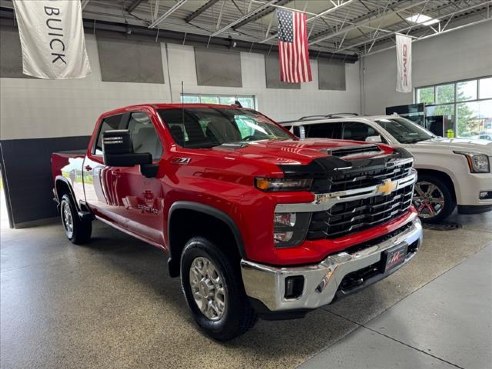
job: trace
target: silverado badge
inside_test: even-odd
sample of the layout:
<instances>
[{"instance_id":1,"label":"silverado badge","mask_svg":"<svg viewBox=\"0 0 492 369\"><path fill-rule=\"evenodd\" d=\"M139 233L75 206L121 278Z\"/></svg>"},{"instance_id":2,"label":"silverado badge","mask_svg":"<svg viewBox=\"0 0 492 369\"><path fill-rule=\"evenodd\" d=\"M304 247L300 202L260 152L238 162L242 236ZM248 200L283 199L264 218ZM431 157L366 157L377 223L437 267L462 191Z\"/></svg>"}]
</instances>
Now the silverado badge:
<instances>
[{"instance_id":1,"label":"silverado badge","mask_svg":"<svg viewBox=\"0 0 492 369\"><path fill-rule=\"evenodd\" d=\"M378 185L377 187L377 191L382 194L387 195L391 194L396 188L397 187L397 183L389 179L385 179L382 184Z\"/></svg>"}]
</instances>

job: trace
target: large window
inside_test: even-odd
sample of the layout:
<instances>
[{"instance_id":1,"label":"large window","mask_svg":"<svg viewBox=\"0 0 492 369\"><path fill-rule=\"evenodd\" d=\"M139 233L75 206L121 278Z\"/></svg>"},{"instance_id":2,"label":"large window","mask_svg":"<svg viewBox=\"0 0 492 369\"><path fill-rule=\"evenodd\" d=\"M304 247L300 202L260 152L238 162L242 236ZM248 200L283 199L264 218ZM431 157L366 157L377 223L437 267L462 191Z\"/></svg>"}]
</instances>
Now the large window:
<instances>
[{"instance_id":1,"label":"large window","mask_svg":"<svg viewBox=\"0 0 492 369\"><path fill-rule=\"evenodd\" d=\"M431 86L426 86L415 89L415 99L417 103L426 103L426 116L444 116L454 124L455 132L457 137L483 138L492 137L492 77L486 77L478 79L459 81Z\"/></svg>"},{"instance_id":2,"label":"large window","mask_svg":"<svg viewBox=\"0 0 492 369\"><path fill-rule=\"evenodd\" d=\"M254 96L234 95L219 95L197 94L181 94L181 102L188 103L220 104L229 105L234 104L236 100L239 101L244 108L256 109L255 99Z\"/></svg>"}]
</instances>

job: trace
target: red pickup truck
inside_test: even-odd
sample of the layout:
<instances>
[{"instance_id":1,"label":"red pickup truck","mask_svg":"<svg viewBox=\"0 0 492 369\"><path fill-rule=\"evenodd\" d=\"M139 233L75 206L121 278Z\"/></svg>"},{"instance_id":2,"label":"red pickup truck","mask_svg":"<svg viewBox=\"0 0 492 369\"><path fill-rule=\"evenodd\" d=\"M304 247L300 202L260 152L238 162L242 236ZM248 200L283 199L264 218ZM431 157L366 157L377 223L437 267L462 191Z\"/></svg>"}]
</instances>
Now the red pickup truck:
<instances>
[{"instance_id":1,"label":"red pickup truck","mask_svg":"<svg viewBox=\"0 0 492 369\"><path fill-rule=\"evenodd\" d=\"M302 317L305 313L377 281L397 270L415 255L422 241L422 228L411 201L416 176L411 155L405 150L384 145L320 139L300 141L289 132L258 112L234 106L186 104L147 104L127 107L105 113L99 118L86 152L53 153L52 160L55 199L58 203L66 236L75 244L90 241L91 222L95 218L164 250L169 256L169 272L172 277L180 276L184 293L190 309L199 326L214 339L227 340L243 333L254 325L257 316L269 319Z\"/></svg>"}]
</instances>

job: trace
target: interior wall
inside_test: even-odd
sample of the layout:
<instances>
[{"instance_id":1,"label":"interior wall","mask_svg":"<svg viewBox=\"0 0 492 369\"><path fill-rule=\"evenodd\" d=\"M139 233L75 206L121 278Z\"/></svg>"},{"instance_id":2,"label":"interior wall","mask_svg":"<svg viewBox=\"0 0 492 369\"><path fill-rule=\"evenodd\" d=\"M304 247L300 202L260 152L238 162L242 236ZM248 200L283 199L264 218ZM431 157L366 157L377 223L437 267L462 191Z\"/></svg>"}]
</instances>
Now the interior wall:
<instances>
[{"instance_id":1,"label":"interior wall","mask_svg":"<svg viewBox=\"0 0 492 369\"><path fill-rule=\"evenodd\" d=\"M51 189L50 156L53 151L84 149L100 113L122 106L148 102L179 102L182 82L186 93L255 95L258 110L277 120L287 120L313 114L324 114L343 111L359 112L359 88L358 65L346 64L347 91L318 91L317 62L312 60L313 81L302 85L300 90L266 89L264 55L255 53L241 53L242 87L227 87L199 86L197 80L194 49L190 46L161 43L162 66L165 84L102 81L96 37L87 33L85 42L93 73L84 79L66 80L44 80L32 78L0 78L0 146L3 150L2 169L5 173L8 183L10 204L13 211L13 221L17 226L42 218L55 217L57 213L52 198Z\"/></svg>"},{"instance_id":2,"label":"interior wall","mask_svg":"<svg viewBox=\"0 0 492 369\"><path fill-rule=\"evenodd\" d=\"M413 43L412 47L413 87L416 87L492 75L492 25L492 21L488 21L479 24ZM363 76L363 81L362 103L366 114L372 115L377 114L384 114L387 106L403 105L413 103L413 93L402 93L396 92L396 52L394 48L383 52L364 57L362 61L364 67Z\"/></svg>"}]
</instances>

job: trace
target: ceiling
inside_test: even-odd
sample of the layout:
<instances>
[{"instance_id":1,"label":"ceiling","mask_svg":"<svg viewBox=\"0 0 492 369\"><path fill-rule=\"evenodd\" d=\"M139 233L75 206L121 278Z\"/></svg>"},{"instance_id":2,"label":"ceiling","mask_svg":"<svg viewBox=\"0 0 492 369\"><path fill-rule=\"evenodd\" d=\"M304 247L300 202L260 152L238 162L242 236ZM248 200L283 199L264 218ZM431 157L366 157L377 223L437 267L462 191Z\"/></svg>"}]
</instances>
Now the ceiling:
<instances>
[{"instance_id":1,"label":"ceiling","mask_svg":"<svg viewBox=\"0 0 492 369\"><path fill-rule=\"evenodd\" d=\"M395 33L407 34L416 39L421 39L436 36L460 27L492 20L492 1L476 0L290 0L81 0L84 19L125 24L129 27L138 26L154 29L157 35L158 30L165 30L183 32L183 44L188 34L198 34L208 36L210 40L214 38L230 38L234 40L250 42L253 49L256 44L276 45L277 28L275 10L281 8L305 11L308 19L309 40L310 50L349 55L365 55L394 46ZM426 25L409 22L405 19L416 14L422 14L438 20L436 24ZM12 7L10 0L0 0L0 6Z\"/></svg>"}]
</instances>

